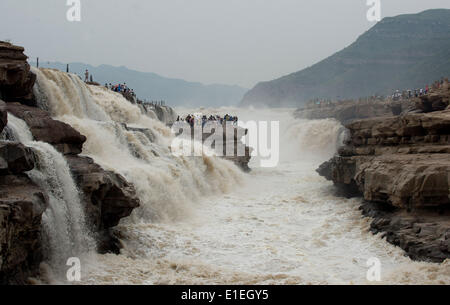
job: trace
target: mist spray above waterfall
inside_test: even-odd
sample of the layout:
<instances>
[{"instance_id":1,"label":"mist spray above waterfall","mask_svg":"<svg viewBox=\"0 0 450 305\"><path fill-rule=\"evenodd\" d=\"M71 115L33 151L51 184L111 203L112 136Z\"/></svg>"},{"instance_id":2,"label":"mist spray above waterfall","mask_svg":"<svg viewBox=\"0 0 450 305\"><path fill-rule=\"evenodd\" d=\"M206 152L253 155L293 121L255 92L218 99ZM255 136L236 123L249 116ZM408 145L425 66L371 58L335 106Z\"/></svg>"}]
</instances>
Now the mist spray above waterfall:
<instances>
[{"instance_id":1,"label":"mist spray above waterfall","mask_svg":"<svg viewBox=\"0 0 450 305\"><path fill-rule=\"evenodd\" d=\"M75 75L47 69L32 69L38 78L34 90L40 106L49 110L54 117L69 124L88 138L83 147L83 154L92 158L105 169L120 173L130 182L134 184L142 206L133 213L133 221L146 220L166 221L182 217L189 211L191 205L204 196L228 191L233 186L242 181L242 172L230 162L213 157L204 156L196 158L173 156L169 148L173 136L169 128L159 121L155 113L145 113L136 105L132 104L119 94L98 86L87 86Z\"/></svg>"},{"instance_id":2,"label":"mist spray above waterfall","mask_svg":"<svg viewBox=\"0 0 450 305\"><path fill-rule=\"evenodd\" d=\"M29 147L33 148L38 158L36 168L27 173L31 179L45 191L48 197L49 205L42 217L43 232L42 233L44 252L51 267L56 276L60 276L65 271L66 261L71 257L78 257L91 251L95 250L95 243L92 234L86 225L85 213L80 198L78 190L71 175L70 169L63 155L57 151L54 147L46 143L42 142L33 141L33 137L27 125L24 121L9 114L7 128L12 140L20 142Z\"/></svg>"}]
</instances>

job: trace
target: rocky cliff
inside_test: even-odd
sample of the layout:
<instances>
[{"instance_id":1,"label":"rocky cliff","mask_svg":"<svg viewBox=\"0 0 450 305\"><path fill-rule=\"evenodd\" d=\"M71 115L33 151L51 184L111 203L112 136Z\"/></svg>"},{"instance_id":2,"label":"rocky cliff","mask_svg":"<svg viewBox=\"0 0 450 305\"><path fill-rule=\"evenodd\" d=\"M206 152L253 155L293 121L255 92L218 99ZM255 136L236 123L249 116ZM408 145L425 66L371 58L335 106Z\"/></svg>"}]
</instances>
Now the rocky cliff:
<instances>
[{"instance_id":1,"label":"rocky cliff","mask_svg":"<svg viewBox=\"0 0 450 305\"><path fill-rule=\"evenodd\" d=\"M344 146L340 148L337 156L320 166L318 170L319 174L334 182L341 192L348 196L362 196L366 202L363 206L364 214L374 217L371 230L376 233L383 232L388 241L403 248L411 258L441 262L450 257L450 110L448 102L450 91L447 83L444 88L417 101L416 113L406 113L399 116L378 117L355 121L346 125L349 135Z\"/></svg>"},{"instance_id":2,"label":"rocky cliff","mask_svg":"<svg viewBox=\"0 0 450 305\"><path fill-rule=\"evenodd\" d=\"M58 174L48 173L42 170L41 146L51 150L51 154L45 155L68 161L64 162L46 164L46 168L59 164L66 180L70 180L70 192L78 190L79 194L61 201L68 205L79 198L86 215L88 230L93 232L97 243L97 250L101 253L112 252L117 254L120 250L120 243L114 235L112 228L118 225L121 219L130 215L140 204L135 188L121 175L101 167L90 158L80 155L87 138L68 124L54 119L48 111L38 108L32 90L36 77L31 71L22 48L1 42L0 57L0 94L3 98L0 102L0 284L10 283L23 284L31 277L38 275L40 262L49 258L42 219L45 211L51 211L52 217L62 214L54 213L55 198L52 187L61 187L58 183L48 184L34 183L36 171L47 179L59 179ZM143 104L133 100L129 101L138 105L142 113L167 125L172 125L175 119L175 112L169 107ZM122 126L127 130L142 132L152 143L155 137L150 129ZM230 158L245 169L250 158L248 149L248 157ZM225 142L235 144L237 137L230 139L223 138ZM34 142L29 140L28 129ZM49 143L54 149L41 143Z\"/></svg>"},{"instance_id":3,"label":"rocky cliff","mask_svg":"<svg viewBox=\"0 0 450 305\"><path fill-rule=\"evenodd\" d=\"M377 100L360 102L362 101L348 100L350 101L334 102L324 102L320 104L314 105L299 109L294 114L295 117L301 119L320 119L333 118L339 121L343 124L347 124L354 120L377 117L396 115L400 114L402 110L402 106L401 103L386 102Z\"/></svg>"},{"instance_id":4,"label":"rocky cliff","mask_svg":"<svg viewBox=\"0 0 450 305\"><path fill-rule=\"evenodd\" d=\"M6 42L0 41L0 91L1 93L0 98L9 101L20 101L25 104L33 104L33 97L32 88L36 79L36 76L30 72L30 66L27 61L27 57L24 53L24 47L15 46Z\"/></svg>"},{"instance_id":5,"label":"rocky cliff","mask_svg":"<svg viewBox=\"0 0 450 305\"><path fill-rule=\"evenodd\" d=\"M51 118L48 112L35 107L32 89L36 77L30 71L23 48L0 42L0 93L5 102L0 101L0 131L1 135L0 148L0 283L12 283L21 284L26 283L28 278L37 274L39 264L43 258L41 239L41 218L48 205L48 197L45 191L31 181L26 173L37 166L34 150L10 138L6 129L9 114L25 121L29 127L34 140L49 143L66 157L83 201L90 226L96 234L99 252L119 252L118 242L110 233L110 229L118 224L121 218L129 216L134 208L140 205L134 188L120 175L103 169L89 158L79 156L86 138L69 125Z\"/></svg>"},{"instance_id":6,"label":"rocky cliff","mask_svg":"<svg viewBox=\"0 0 450 305\"><path fill-rule=\"evenodd\" d=\"M441 77L447 77L450 70L450 63L448 59L450 55L450 10L442 9L424 11L422 13L385 18L368 31L362 35L351 45L318 63L301 71L290 74L275 80L259 83L245 95L242 101L242 105L265 105L273 107L304 105L308 101L315 98L334 99L338 97L342 99L357 98L364 96L381 95L388 95L397 90L423 88L426 84L430 84Z\"/></svg>"},{"instance_id":7,"label":"rocky cliff","mask_svg":"<svg viewBox=\"0 0 450 305\"><path fill-rule=\"evenodd\" d=\"M240 127L230 125L225 128L223 126L214 124L209 127L207 132L205 127L199 127L191 128L186 122L175 122L172 129L176 136L187 137L189 138L189 134L180 134L185 130L190 130L190 140L200 142L199 135L203 138L201 139L202 143L206 148L210 149L218 156L233 163L245 172L250 172L249 163L251 159L252 148L248 147L241 141L242 137L247 135L248 130ZM216 125L219 128L215 128Z\"/></svg>"},{"instance_id":8,"label":"rocky cliff","mask_svg":"<svg viewBox=\"0 0 450 305\"><path fill-rule=\"evenodd\" d=\"M222 142L218 141L214 143L213 148L215 149L217 145L223 145L223 157L224 159L232 162L240 168L245 172L249 172L251 170L249 164L251 157L252 149L244 144L240 139L247 134L249 130L241 128L240 127L230 126L230 130L228 132L224 129L222 138ZM212 135L209 133L205 133L203 136L203 142ZM233 148L232 153L227 154L227 150L231 152L231 148Z\"/></svg>"}]
</instances>

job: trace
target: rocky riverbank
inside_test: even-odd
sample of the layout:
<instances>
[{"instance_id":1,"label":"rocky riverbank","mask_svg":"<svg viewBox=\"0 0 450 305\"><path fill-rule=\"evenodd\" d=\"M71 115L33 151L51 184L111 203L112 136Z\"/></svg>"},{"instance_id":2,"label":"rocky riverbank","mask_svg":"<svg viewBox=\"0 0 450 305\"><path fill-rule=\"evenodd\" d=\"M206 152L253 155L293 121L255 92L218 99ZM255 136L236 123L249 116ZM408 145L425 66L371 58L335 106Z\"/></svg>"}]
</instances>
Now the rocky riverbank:
<instances>
[{"instance_id":1,"label":"rocky riverbank","mask_svg":"<svg viewBox=\"0 0 450 305\"><path fill-rule=\"evenodd\" d=\"M36 81L36 75L32 73L23 49L5 42L0 42L0 284L26 284L30 277L38 276L40 263L46 259L43 241L43 214L50 206L50 190L46 190L31 180L29 172L40 168L38 151L19 142L20 140L8 126L8 117L21 120L25 122L34 141L47 143L54 147L64 158L79 194L89 228L93 233L97 243L97 250L101 253L120 253L120 243L114 235L112 229L119 224L120 220L128 216L141 204L134 186L123 176L110 170L105 170L92 159L81 155L87 138L67 123L53 119L47 105L33 95L33 87ZM170 126L175 122L176 114L171 107L147 104L137 101L133 98L129 102L136 105L142 114ZM126 126L122 123L125 130L141 133L151 143L155 143L155 135L152 130ZM229 159L247 171L250 158L249 148L243 148L247 153L245 157L230 157ZM239 143L235 135L234 139L224 139L227 145Z\"/></svg>"},{"instance_id":2,"label":"rocky riverbank","mask_svg":"<svg viewBox=\"0 0 450 305\"><path fill-rule=\"evenodd\" d=\"M339 102L323 102L319 104L310 105L304 108L298 109L294 114L295 117L301 119L319 119L334 118L345 125L355 120L359 120L368 118L398 115L409 110L414 107L416 99L411 100L397 101L390 101L373 100L365 101L351 100Z\"/></svg>"},{"instance_id":3,"label":"rocky riverbank","mask_svg":"<svg viewBox=\"0 0 450 305\"><path fill-rule=\"evenodd\" d=\"M339 149L338 155L320 166L318 170L319 174L332 181L345 196L362 196L366 202L361 206L364 214L374 218L371 227L374 233L382 232L387 241L403 248L412 259L440 262L450 257L450 112L449 101L450 93L448 83L445 83L445 87L415 101L412 111L407 111L398 116L383 116L354 121L346 125L349 133L344 146Z\"/></svg>"},{"instance_id":4,"label":"rocky riverbank","mask_svg":"<svg viewBox=\"0 0 450 305\"><path fill-rule=\"evenodd\" d=\"M121 218L127 217L139 204L134 188L120 175L103 169L89 158L79 156L86 138L70 126L62 122L52 119L48 112L35 107L37 104L34 100L32 89L36 77L30 70L23 48L0 42L0 94L4 101L0 101L0 132L3 138L0 142L0 284L10 283L17 284L26 283L28 278L37 274L39 265L43 258L41 239L41 224L42 216L48 205L48 195L28 177L27 172L37 167L37 159L34 150L9 138L8 130L4 129L7 124L9 114L25 121L29 127L34 140L49 143L65 156L70 166L74 178L81 193L91 229L97 236L99 252L119 252L118 241L108 233L110 229L118 224Z\"/></svg>"}]
</instances>

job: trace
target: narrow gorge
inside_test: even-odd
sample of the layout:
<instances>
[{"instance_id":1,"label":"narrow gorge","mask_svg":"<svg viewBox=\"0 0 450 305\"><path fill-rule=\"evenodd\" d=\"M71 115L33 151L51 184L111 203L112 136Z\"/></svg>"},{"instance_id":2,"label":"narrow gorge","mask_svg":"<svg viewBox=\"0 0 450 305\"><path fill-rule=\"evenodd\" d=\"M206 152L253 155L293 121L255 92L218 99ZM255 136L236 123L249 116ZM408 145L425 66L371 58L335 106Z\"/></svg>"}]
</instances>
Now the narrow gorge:
<instances>
[{"instance_id":1,"label":"narrow gorge","mask_svg":"<svg viewBox=\"0 0 450 305\"><path fill-rule=\"evenodd\" d=\"M413 259L437 262L442 262L450 257L450 221L449 217L450 191L450 89L446 80L442 87L429 94L405 102L399 113L395 117L392 105L384 105L386 112L367 111L364 119L359 119L357 115L346 117L347 121L348 136L343 147L339 148L338 155L320 166L318 173L333 182L345 196L362 196L365 201L362 206L363 213L374 219L371 225L371 231L375 233L381 232L388 242L400 247ZM338 107L328 113L329 117L342 118L342 107ZM354 103L353 108L365 108Z\"/></svg>"},{"instance_id":2,"label":"narrow gorge","mask_svg":"<svg viewBox=\"0 0 450 305\"><path fill-rule=\"evenodd\" d=\"M73 284L66 276L68 258L79 258L81 265L81 281L74 284L291 284L367 284L367 260L377 257L383 265L382 283L417 284L446 284L450 279L449 243L450 239L449 214L449 95L448 84L442 89L409 103L354 104L350 103L297 110L290 108L269 109L224 107L189 109L153 105L103 87L83 82L77 75L52 69L30 67L23 48L4 42L0 44L0 284ZM179 155L172 145L176 130L171 129L178 115L200 112L206 115L233 114L243 122L279 122L279 165L267 168L258 165L262 157L259 145L248 145L239 137L250 131L235 126L233 135L220 134L215 144L235 145L234 156L219 157L202 153L195 157ZM242 150L245 156L238 156L237 150Z\"/></svg>"}]
</instances>

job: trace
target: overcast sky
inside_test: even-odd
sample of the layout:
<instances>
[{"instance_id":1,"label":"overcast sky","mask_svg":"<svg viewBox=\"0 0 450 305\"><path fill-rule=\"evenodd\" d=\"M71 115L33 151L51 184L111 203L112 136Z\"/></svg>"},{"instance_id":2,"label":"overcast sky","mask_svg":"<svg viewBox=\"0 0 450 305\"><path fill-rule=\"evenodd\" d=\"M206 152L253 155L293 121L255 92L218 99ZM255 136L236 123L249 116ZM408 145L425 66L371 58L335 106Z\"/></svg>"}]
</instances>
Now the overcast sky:
<instances>
[{"instance_id":1,"label":"overcast sky","mask_svg":"<svg viewBox=\"0 0 450 305\"><path fill-rule=\"evenodd\" d=\"M26 48L26 53L33 59L38 56L44 61L81 62L97 65L101 64L122 65L141 71L157 73L164 76L208 83L235 84L250 88L260 81L273 79L294 72L311 65L350 44L361 34L374 25L366 19L367 6L365 0L128 0L82 0L81 22L68 22L66 18L68 7L65 0L0 0L0 40L7 39ZM383 17L407 13L414 13L433 8L450 8L450 0L381 0Z\"/></svg>"}]
</instances>

